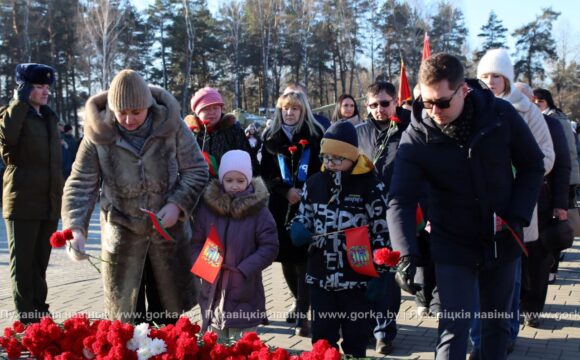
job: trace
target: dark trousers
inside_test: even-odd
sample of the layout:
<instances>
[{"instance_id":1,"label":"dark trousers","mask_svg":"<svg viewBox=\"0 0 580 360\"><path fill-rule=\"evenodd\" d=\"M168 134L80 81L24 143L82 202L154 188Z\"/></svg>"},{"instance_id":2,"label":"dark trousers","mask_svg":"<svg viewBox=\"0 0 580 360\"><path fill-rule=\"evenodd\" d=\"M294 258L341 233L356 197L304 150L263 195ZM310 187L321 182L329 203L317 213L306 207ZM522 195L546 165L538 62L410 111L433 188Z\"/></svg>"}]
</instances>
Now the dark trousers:
<instances>
[{"instance_id":1,"label":"dark trousers","mask_svg":"<svg viewBox=\"0 0 580 360\"><path fill-rule=\"evenodd\" d=\"M550 269L554 260L553 254L542 245L541 241L536 241L526 244L529 253L529 257L523 257L521 298L520 307L521 312L526 313L538 313L542 312L544 307L548 289L548 284Z\"/></svg>"},{"instance_id":2,"label":"dark trousers","mask_svg":"<svg viewBox=\"0 0 580 360\"><path fill-rule=\"evenodd\" d=\"M368 334L360 329L368 329L370 325L370 304L365 296L366 289L356 289L337 291L328 291L316 286L311 286L310 289L312 312L312 343L314 344L317 340L324 339L328 341L333 347L338 348L337 344L340 338L340 331L342 331L342 336L343 340L341 344L342 349L345 355L350 355L356 358L361 358L366 356L366 350L368 339Z\"/></svg>"},{"instance_id":3,"label":"dark trousers","mask_svg":"<svg viewBox=\"0 0 580 360\"><path fill-rule=\"evenodd\" d=\"M57 220L17 220L5 219L7 237L10 254L10 269L13 298L18 316L23 323L38 322L42 316L48 315L49 306L46 302L47 295L46 270L50 259L51 247L49 240L52 233L56 231L58 224Z\"/></svg>"},{"instance_id":4,"label":"dark trousers","mask_svg":"<svg viewBox=\"0 0 580 360\"><path fill-rule=\"evenodd\" d=\"M152 325L156 324L165 325L174 323L179 319L170 315L176 316L176 314L171 314L167 313L161 303L159 290L155 279L148 253L146 259L136 306L136 312L135 323L147 322Z\"/></svg>"},{"instance_id":5,"label":"dark trousers","mask_svg":"<svg viewBox=\"0 0 580 360\"><path fill-rule=\"evenodd\" d=\"M383 294L382 298L376 300L371 303L371 307L375 315L371 324L374 337L378 340L393 341L397 334L397 330L396 317L399 311L401 302L401 290L394 280L394 273L389 272L381 274L381 279L384 279L386 291Z\"/></svg>"},{"instance_id":6,"label":"dark trousers","mask_svg":"<svg viewBox=\"0 0 580 360\"><path fill-rule=\"evenodd\" d=\"M473 310L476 306L474 294L479 292L480 312L487 314L498 314L487 318L481 318L481 336L480 359L487 360L498 360L505 359L507 355L507 347L510 340L510 321L509 316L513 294L515 275L516 259L503 264L497 264L492 267L480 269L473 267L459 265L435 264L437 282L442 310L438 331L439 337L435 356L436 360L448 359L455 360L466 358L468 336Z\"/></svg>"},{"instance_id":7,"label":"dark trousers","mask_svg":"<svg viewBox=\"0 0 580 360\"><path fill-rule=\"evenodd\" d=\"M309 288L306 284L305 279L307 267L306 263L281 263L283 274L292 295L293 295L296 307L296 312L303 318L307 315L310 305Z\"/></svg>"},{"instance_id":8,"label":"dark trousers","mask_svg":"<svg viewBox=\"0 0 580 360\"><path fill-rule=\"evenodd\" d=\"M415 283L421 285L421 290L417 291L415 298L416 305L427 308L431 314L436 314L441 311L441 308L438 293L436 286L435 269L433 263L429 262L422 266L417 267L417 271L415 277Z\"/></svg>"}]
</instances>

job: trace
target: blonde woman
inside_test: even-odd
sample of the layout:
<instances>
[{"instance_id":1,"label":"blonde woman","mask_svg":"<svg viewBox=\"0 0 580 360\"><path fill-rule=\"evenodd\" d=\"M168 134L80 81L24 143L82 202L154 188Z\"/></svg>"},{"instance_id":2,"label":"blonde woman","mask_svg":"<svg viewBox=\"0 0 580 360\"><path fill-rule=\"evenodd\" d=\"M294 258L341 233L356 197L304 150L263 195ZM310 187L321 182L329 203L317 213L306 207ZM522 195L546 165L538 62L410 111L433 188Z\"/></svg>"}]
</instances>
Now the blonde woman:
<instances>
[{"instance_id":1,"label":"blonde woman","mask_svg":"<svg viewBox=\"0 0 580 360\"><path fill-rule=\"evenodd\" d=\"M269 207L276 221L280 245L280 249L277 261L281 262L284 276L296 302L287 317L287 322L296 322L296 334L300 336L308 336L310 331L306 317L309 306L307 286L305 282L306 264L306 247L297 248L292 245L288 230L289 224L298 209L302 188L306 180L321 169L321 163L319 159L320 143L325 129L315 120L303 93L290 91L281 96L278 100L274 119L270 127L265 130L262 137L264 142L262 152L261 173L268 186L271 195Z\"/></svg>"}]
</instances>

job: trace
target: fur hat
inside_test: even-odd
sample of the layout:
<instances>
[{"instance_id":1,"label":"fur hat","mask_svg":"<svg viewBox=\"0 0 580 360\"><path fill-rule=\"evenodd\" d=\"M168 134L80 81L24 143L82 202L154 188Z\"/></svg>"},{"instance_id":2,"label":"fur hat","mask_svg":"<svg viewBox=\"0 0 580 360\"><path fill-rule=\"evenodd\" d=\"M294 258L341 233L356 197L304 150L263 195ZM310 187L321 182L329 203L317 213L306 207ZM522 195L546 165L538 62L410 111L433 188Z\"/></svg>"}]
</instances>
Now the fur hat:
<instances>
[{"instance_id":1,"label":"fur hat","mask_svg":"<svg viewBox=\"0 0 580 360\"><path fill-rule=\"evenodd\" d=\"M197 115L199 115L199 112L204 108L211 105L222 105L223 107L224 103L220 94L216 89L209 87L204 87L195 93L191 100L191 108L193 112Z\"/></svg>"},{"instance_id":2,"label":"fur hat","mask_svg":"<svg viewBox=\"0 0 580 360\"><path fill-rule=\"evenodd\" d=\"M327 154L344 157L345 158L356 162L359 156L358 145L358 140L357 133L353 124L348 121L338 121L328 128L325 133L321 142L321 147L320 154Z\"/></svg>"},{"instance_id":3,"label":"fur hat","mask_svg":"<svg viewBox=\"0 0 580 360\"><path fill-rule=\"evenodd\" d=\"M224 177L228 172L232 171L236 171L242 173L247 179L248 183L252 181L252 165L250 156L248 152L240 150L230 150L222 156L218 171L219 177L220 182L222 182Z\"/></svg>"},{"instance_id":4,"label":"fur hat","mask_svg":"<svg viewBox=\"0 0 580 360\"><path fill-rule=\"evenodd\" d=\"M55 69L47 65L34 63L24 63L16 65L16 81L19 86L24 83L37 84L45 84L52 85L55 80Z\"/></svg>"},{"instance_id":5,"label":"fur hat","mask_svg":"<svg viewBox=\"0 0 580 360\"><path fill-rule=\"evenodd\" d=\"M108 105L111 110L114 111L134 109L145 109L150 107L153 103L153 98L148 85L144 79L136 72L129 69L125 69L120 72L113 78L107 95Z\"/></svg>"},{"instance_id":6,"label":"fur hat","mask_svg":"<svg viewBox=\"0 0 580 360\"><path fill-rule=\"evenodd\" d=\"M509 55L506 49L501 48L497 49L492 49L487 51L485 55L481 59L477 68L477 77L481 79L483 74L493 73L502 75L509 80L510 84L513 84L514 80L514 69Z\"/></svg>"}]
</instances>

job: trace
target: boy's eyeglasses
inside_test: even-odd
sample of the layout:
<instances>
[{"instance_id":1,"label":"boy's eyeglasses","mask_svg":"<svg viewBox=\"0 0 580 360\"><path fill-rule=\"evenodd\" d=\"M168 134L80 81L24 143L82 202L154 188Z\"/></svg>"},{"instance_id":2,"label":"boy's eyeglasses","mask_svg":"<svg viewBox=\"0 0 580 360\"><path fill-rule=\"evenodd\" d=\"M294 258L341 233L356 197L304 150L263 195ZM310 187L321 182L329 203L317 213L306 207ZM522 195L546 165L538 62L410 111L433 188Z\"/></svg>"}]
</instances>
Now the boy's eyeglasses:
<instances>
[{"instance_id":1,"label":"boy's eyeglasses","mask_svg":"<svg viewBox=\"0 0 580 360\"><path fill-rule=\"evenodd\" d=\"M422 101L423 107L426 109L432 109L434 105L441 109L446 109L450 107L450 104L455 95L462 86L462 85L458 87L448 99L443 99Z\"/></svg>"},{"instance_id":2,"label":"boy's eyeglasses","mask_svg":"<svg viewBox=\"0 0 580 360\"><path fill-rule=\"evenodd\" d=\"M319 155L319 158L322 163L331 163L336 166L340 166L345 158L341 157L333 157L326 155Z\"/></svg>"},{"instance_id":3,"label":"boy's eyeglasses","mask_svg":"<svg viewBox=\"0 0 580 360\"><path fill-rule=\"evenodd\" d=\"M383 100L385 101L381 101L370 104L367 106L371 109L376 109L379 105L384 108L385 108L389 107L392 100Z\"/></svg>"}]
</instances>

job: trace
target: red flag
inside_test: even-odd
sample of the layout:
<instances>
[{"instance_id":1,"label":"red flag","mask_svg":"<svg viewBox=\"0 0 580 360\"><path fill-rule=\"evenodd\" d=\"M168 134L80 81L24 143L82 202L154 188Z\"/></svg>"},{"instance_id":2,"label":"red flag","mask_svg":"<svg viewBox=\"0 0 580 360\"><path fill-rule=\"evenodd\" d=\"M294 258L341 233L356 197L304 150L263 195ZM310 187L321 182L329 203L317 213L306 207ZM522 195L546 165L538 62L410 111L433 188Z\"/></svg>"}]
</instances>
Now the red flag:
<instances>
[{"instance_id":1,"label":"red flag","mask_svg":"<svg viewBox=\"0 0 580 360\"><path fill-rule=\"evenodd\" d=\"M360 227L352 228L345 230L347 257L349 264L354 271L361 274L372 277L379 277L374 267L372 254L367 226L362 226Z\"/></svg>"},{"instance_id":2,"label":"red flag","mask_svg":"<svg viewBox=\"0 0 580 360\"><path fill-rule=\"evenodd\" d=\"M412 99L409 84L407 78L406 72L406 68L404 63L401 59L401 71L399 85L398 100L399 98L399 106L401 106L405 101L410 100Z\"/></svg>"},{"instance_id":3,"label":"red flag","mask_svg":"<svg viewBox=\"0 0 580 360\"><path fill-rule=\"evenodd\" d=\"M430 48L429 39L427 32L425 32L424 36L424 40L422 56L422 62L426 60L426 59L430 57L431 52Z\"/></svg>"},{"instance_id":4,"label":"red flag","mask_svg":"<svg viewBox=\"0 0 580 360\"><path fill-rule=\"evenodd\" d=\"M221 243L215 226L212 223L208 236L200 253L191 269L192 273L200 277L206 281L213 284L221 268L224 257L224 249Z\"/></svg>"}]
</instances>

